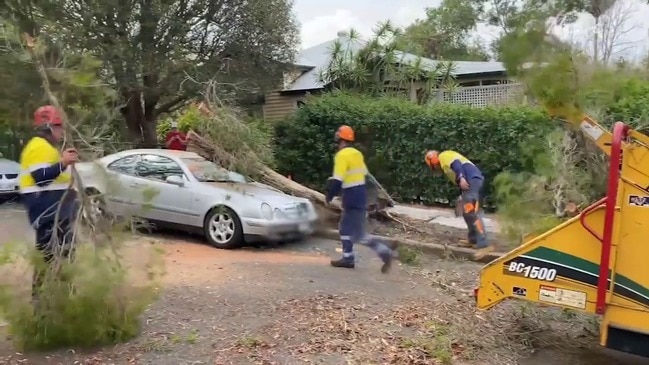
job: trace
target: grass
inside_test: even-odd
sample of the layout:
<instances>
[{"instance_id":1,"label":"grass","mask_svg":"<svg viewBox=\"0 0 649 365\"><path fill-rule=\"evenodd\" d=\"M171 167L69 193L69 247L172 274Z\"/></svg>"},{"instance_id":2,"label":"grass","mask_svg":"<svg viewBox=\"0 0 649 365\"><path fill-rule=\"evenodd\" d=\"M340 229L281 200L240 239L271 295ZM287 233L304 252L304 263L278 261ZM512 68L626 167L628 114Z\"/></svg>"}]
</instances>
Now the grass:
<instances>
[{"instance_id":1,"label":"grass","mask_svg":"<svg viewBox=\"0 0 649 365\"><path fill-rule=\"evenodd\" d=\"M170 336L163 336L144 340L138 347L141 352L153 352L164 353L171 352L174 345L183 344L193 345L197 343L200 337L198 330L193 329L184 335L177 334L173 334Z\"/></svg>"},{"instance_id":2,"label":"grass","mask_svg":"<svg viewBox=\"0 0 649 365\"><path fill-rule=\"evenodd\" d=\"M423 336L411 338L402 338L401 345L404 349L418 349L423 352L429 357L436 360L440 364L445 365L449 365L453 363L454 355L454 342L451 337L451 328L447 325L438 323L434 321L429 321L422 326L430 332Z\"/></svg>"},{"instance_id":3,"label":"grass","mask_svg":"<svg viewBox=\"0 0 649 365\"><path fill-rule=\"evenodd\" d=\"M404 245L398 245L397 249L399 261L406 265L413 266L419 266L421 263L421 255L422 255L421 251L414 249Z\"/></svg>"},{"instance_id":4,"label":"grass","mask_svg":"<svg viewBox=\"0 0 649 365\"><path fill-rule=\"evenodd\" d=\"M246 335L248 336L243 336L239 338L236 342L236 346L242 347L250 350L264 345L264 341L254 336Z\"/></svg>"}]
</instances>

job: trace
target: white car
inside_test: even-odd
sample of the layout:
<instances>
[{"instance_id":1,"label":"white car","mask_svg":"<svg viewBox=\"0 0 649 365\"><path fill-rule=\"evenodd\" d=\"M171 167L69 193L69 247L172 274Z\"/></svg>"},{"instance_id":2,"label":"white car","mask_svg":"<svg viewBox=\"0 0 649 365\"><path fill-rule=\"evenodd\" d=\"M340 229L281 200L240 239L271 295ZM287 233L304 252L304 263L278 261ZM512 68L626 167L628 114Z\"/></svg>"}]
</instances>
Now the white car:
<instances>
[{"instance_id":1,"label":"white car","mask_svg":"<svg viewBox=\"0 0 649 365\"><path fill-rule=\"evenodd\" d=\"M318 218L314 205L307 199L291 196L269 186L246 180L245 176L223 169L193 152L156 149L138 149L124 151L106 156L95 161L75 164L86 192L98 193L99 198L93 199L93 214L103 214L107 212L117 216L137 216L153 223L160 223L203 234L212 246L225 249L239 247L245 242L258 241L278 241L303 238L313 233Z\"/></svg>"},{"instance_id":2,"label":"white car","mask_svg":"<svg viewBox=\"0 0 649 365\"><path fill-rule=\"evenodd\" d=\"M18 177L20 173L20 164L14 161L8 159L0 158L0 199L4 201L8 198L13 198L18 196L19 190L18 185L19 187Z\"/></svg>"}]
</instances>

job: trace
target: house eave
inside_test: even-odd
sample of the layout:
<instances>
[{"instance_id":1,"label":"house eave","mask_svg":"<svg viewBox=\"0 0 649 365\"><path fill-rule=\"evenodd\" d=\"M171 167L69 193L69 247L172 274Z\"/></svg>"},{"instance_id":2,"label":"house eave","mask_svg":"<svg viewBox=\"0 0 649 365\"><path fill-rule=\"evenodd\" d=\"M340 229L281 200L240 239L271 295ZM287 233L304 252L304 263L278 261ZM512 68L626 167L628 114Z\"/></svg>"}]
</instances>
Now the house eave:
<instances>
[{"instance_id":1,"label":"house eave","mask_svg":"<svg viewBox=\"0 0 649 365\"><path fill-rule=\"evenodd\" d=\"M289 89L287 90L283 90L279 91L280 95L292 95L305 94L309 92L318 92L324 90L324 88L320 87L322 88L301 89L297 90L293 90Z\"/></svg>"}]
</instances>

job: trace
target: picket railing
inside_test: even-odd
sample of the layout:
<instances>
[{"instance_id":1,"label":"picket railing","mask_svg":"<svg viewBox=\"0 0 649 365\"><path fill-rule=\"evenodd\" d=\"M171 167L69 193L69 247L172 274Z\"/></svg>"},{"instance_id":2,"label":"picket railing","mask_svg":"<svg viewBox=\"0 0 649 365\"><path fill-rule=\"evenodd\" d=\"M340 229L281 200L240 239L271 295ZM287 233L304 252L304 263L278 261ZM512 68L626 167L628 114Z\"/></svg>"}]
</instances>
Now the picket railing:
<instances>
[{"instance_id":1,"label":"picket railing","mask_svg":"<svg viewBox=\"0 0 649 365\"><path fill-rule=\"evenodd\" d=\"M433 102L445 102L469 105L477 107L496 106L522 104L527 102L526 100L524 86L518 83L503 84L483 86L459 87L451 89L439 90L433 99Z\"/></svg>"}]
</instances>

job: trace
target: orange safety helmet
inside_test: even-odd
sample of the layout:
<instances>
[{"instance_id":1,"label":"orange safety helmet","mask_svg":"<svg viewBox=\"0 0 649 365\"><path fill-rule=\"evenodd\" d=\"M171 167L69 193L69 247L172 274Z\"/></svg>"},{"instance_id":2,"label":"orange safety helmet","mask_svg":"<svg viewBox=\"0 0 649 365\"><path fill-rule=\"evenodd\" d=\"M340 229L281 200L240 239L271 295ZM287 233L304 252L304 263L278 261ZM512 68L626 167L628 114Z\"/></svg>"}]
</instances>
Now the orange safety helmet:
<instances>
[{"instance_id":1,"label":"orange safety helmet","mask_svg":"<svg viewBox=\"0 0 649 365\"><path fill-rule=\"evenodd\" d=\"M36 127L44 125L50 125L48 126L57 125L62 125L63 121L61 112L56 108L50 105L45 105L47 106L42 106L37 109L34 114L34 124Z\"/></svg>"},{"instance_id":2,"label":"orange safety helmet","mask_svg":"<svg viewBox=\"0 0 649 365\"><path fill-rule=\"evenodd\" d=\"M425 157L425 161L428 166L432 168L439 165L439 152L435 150L430 150L426 153Z\"/></svg>"},{"instance_id":3,"label":"orange safety helmet","mask_svg":"<svg viewBox=\"0 0 649 365\"><path fill-rule=\"evenodd\" d=\"M346 125L341 125L338 129L335 135L336 141L341 140L343 140L349 142L353 142L355 138L355 135L353 130L350 126Z\"/></svg>"}]
</instances>

